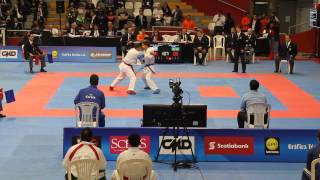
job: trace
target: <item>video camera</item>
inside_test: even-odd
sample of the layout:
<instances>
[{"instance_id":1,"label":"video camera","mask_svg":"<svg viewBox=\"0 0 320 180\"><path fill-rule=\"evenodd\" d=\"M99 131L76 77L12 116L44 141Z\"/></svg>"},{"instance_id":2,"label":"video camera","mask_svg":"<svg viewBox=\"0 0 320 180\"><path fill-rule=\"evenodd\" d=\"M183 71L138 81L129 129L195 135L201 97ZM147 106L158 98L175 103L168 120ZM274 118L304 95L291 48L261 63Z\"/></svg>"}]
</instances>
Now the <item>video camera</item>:
<instances>
[{"instance_id":1,"label":"video camera","mask_svg":"<svg viewBox=\"0 0 320 180\"><path fill-rule=\"evenodd\" d=\"M173 99L174 103L180 103L180 101L181 101L183 97L182 98L183 91L180 86L181 85L181 81L180 80L176 80L176 81L172 79L169 79L169 86L172 90L172 91L174 94Z\"/></svg>"}]
</instances>

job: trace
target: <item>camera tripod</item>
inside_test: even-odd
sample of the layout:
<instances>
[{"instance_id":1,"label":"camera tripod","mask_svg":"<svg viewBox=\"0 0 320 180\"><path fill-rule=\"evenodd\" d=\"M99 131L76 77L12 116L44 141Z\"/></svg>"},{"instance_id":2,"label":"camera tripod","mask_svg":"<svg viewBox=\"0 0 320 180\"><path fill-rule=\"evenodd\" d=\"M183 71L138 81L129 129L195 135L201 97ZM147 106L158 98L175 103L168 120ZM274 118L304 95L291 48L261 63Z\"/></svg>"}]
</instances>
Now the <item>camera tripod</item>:
<instances>
[{"instance_id":1,"label":"camera tripod","mask_svg":"<svg viewBox=\"0 0 320 180\"><path fill-rule=\"evenodd\" d=\"M175 98L174 96L173 100L175 101L172 105L172 110L171 110L169 118L167 120L166 128L163 130L161 142L159 146L155 160L156 162L160 162L159 157L162 147L165 143L165 137L168 137L170 128L172 128L173 142L171 143L172 147L172 152L174 152L174 162L171 164L175 172L179 168L188 168L192 167L192 164L197 162L192 145L190 140L189 131L187 127L186 127L184 123L184 119L183 106L181 102L182 98L182 96L180 96L181 98ZM190 142L190 147L192 158L192 160L186 161L177 161L177 152L179 144L178 137L179 139L180 128L182 128L184 133L187 138L188 142Z\"/></svg>"}]
</instances>

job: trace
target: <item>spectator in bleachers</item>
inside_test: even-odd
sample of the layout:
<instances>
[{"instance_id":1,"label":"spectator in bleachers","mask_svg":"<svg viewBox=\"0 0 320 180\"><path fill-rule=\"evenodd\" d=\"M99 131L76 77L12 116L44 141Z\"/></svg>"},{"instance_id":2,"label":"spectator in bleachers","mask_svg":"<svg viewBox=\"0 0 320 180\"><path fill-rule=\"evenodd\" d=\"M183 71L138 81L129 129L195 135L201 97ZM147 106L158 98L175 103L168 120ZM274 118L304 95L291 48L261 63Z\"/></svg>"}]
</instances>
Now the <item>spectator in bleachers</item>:
<instances>
[{"instance_id":1,"label":"spectator in bleachers","mask_svg":"<svg viewBox=\"0 0 320 180\"><path fill-rule=\"evenodd\" d=\"M318 129L317 136L317 143L314 147L309 150L308 151L307 155L306 166L303 172L301 180L311 180L311 164L313 160L320 158L320 132ZM318 180L320 179L320 166L318 165L316 165L315 170L315 179Z\"/></svg>"},{"instance_id":2,"label":"spectator in bleachers","mask_svg":"<svg viewBox=\"0 0 320 180\"><path fill-rule=\"evenodd\" d=\"M44 17L46 19L47 19L48 13L48 8L47 3L42 0L39 0L38 4L37 5L37 11L41 13L39 14Z\"/></svg>"},{"instance_id":3,"label":"spectator in bleachers","mask_svg":"<svg viewBox=\"0 0 320 180\"><path fill-rule=\"evenodd\" d=\"M45 25L45 20L44 15L43 17L39 11L38 13L35 20L37 21L40 28L40 29L44 29Z\"/></svg>"},{"instance_id":4,"label":"spectator in bleachers","mask_svg":"<svg viewBox=\"0 0 320 180\"><path fill-rule=\"evenodd\" d=\"M135 18L135 24L138 29L145 28L149 27L148 26L147 17L143 15L143 11L141 8L139 11L139 16L138 14Z\"/></svg>"},{"instance_id":5,"label":"spectator in bleachers","mask_svg":"<svg viewBox=\"0 0 320 180\"><path fill-rule=\"evenodd\" d=\"M175 26L180 26L181 22L183 18L183 13L179 6L177 4L175 8L172 12L172 25Z\"/></svg>"},{"instance_id":6,"label":"spectator in bleachers","mask_svg":"<svg viewBox=\"0 0 320 180\"><path fill-rule=\"evenodd\" d=\"M197 34L194 39L193 41L194 47L194 56L195 54L197 64L202 65L206 57L208 51L209 43L209 39L206 37L201 29L200 28L197 32Z\"/></svg>"},{"instance_id":7,"label":"spectator in bleachers","mask_svg":"<svg viewBox=\"0 0 320 180\"><path fill-rule=\"evenodd\" d=\"M125 161L128 160L132 160L136 159L137 160L141 160L139 159L150 161L148 162L152 164L152 161L149 155L145 152L139 149L141 139L140 135L136 134L130 134L128 138L128 142L129 146L128 149L119 154L117 161L116 169L111 178L113 180L115 180L115 172L118 172L119 174L119 165ZM156 180L157 178L153 170L152 170L149 180ZM127 178L121 177L122 180L122 178L126 179ZM145 177L148 175L146 174L144 177Z\"/></svg>"},{"instance_id":8,"label":"spectator in bleachers","mask_svg":"<svg viewBox=\"0 0 320 180\"><path fill-rule=\"evenodd\" d=\"M165 26L169 25L167 26L171 25L172 19L172 12L167 2L165 2L161 5L163 6L161 7L164 14L164 24Z\"/></svg>"},{"instance_id":9,"label":"spectator in bleachers","mask_svg":"<svg viewBox=\"0 0 320 180\"><path fill-rule=\"evenodd\" d=\"M117 0L113 1L115 2L115 7L116 9L120 9L125 7L125 4L126 0Z\"/></svg>"},{"instance_id":10,"label":"spectator in bleachers","mask_svg":"<svg viewBox=\"0 0 320 180\"><path fill-rule=\"evenodd\" d=\"M10 0L0 0L0 7L2 10L4 12L10 9L12 5Z\"/></svg>"},{"instance_id":11,"label":"spectator in bleachers","mask_svg":"<svg viewBox=\"0 0 320 180\"><path fill-rule=\"evenodd\" d=\"M135 43L136 37L131 26L130 28L129 26L128 31L128 32L122 36L121 41L122 49L122 53L125 55L130 48L132 48L134 41Z\"/></svg>"},{"instance_id":12,"label":"spectator in bleachers","mask_svg":"<svg viewBox=\"0 0 320 180\"><path fill-rule=\"evenodd\" d=\"M153 9L154 1L152 0L142 0L142 9L151 9L152 10Z\"/></svg>"},{"instance_id":13,"label":"spectator in bleachers","mask_svg":"<svg viewBox=\"0 0 320 180\"><path fill-rule=\"evenodd\" d=\"M67 10L67 14L68 22L70 25L74 22L76 21L77 14L77 10L75 5L74 2L70 2L69 6Z\"/></svg>"},{"instance_id":14,"label":"spectator in bleachers","mask_svg":"<svg viewBox=\"0 0 320 180\"><path fill-rule=\"evenodd\" d=\"M84 128L81 132L80 138L80 142L73 146L69 148L64 158L63 163L62 163L65 169L66 170L67 170L72 161L78 160L89 159L97 160L98 162L99 174L98 176L99 180L106 180L105 170L106 168L106 163L107 163L104 155L101 149L95 145L92 141L93 140L93 136L92 132L90 128ZM77 179L78 175L76 170L74 166L71 170L72 180ZM64 178L67 179L67 173Z\"/></svg>"},{"instance_id":15,"label":"spectator in bleachers","mask_svg":"<svg viewBox=\"0 0 320 180\"><path fill-rule=\"evenodd\" d=\"M227 13L225 17L226 17L224 27L224 33L226 34L230 34L231 32L231 28L235 26L235 24L233 18L232 18L230 13Z\"/></svg>"},{"instance_id":16,"label":"spectator in bleachers","mask_svg":"<svg viewBox=\"0 0 320 180\"><path fill-rule=\"evenodd\" d=\"M12 10L12 14L14 18L17 18L19 22L23 23L25 20L25 16L24 18L25 13L21 7L22 7L20 4L20 6L16 4Z\"/></svg>"},{"instance_id":17,"label":"spectator in bleachers","mask_svg":"<svg viewBox=\"0 0 320 180\"><path fill-rule=\"evenodd\" d=\"M23 26L21 22L18 21L18 18L14 18L14 21L11 28L12 29L18 30L22 30Z\"/></svg>"},{"instance_id":18,"label":"spectator in bleachers","mask_svg":"<svg viewBox=\"0 0 320 180\"><path fill-rule=\"evenodd\" d=\"M117 32L115 28L114 29L113 24L110 20L108 23L108 25L106 30L106 34L105 32L106 36L111 37L113 37L117 35L116 32Z\"/></svg>"},{"instance_id":19,"label":"spectator in bleachers","mask_svg":"<svg viewBox=\"0 0 320 180\"><path fill-rule=\"evenodd\" d=\"M267 99L265 95L259 92L258 93L259 83L257 80L251 80L249 84L250 87L250 91L244 94L241 99L240 110L237 117L238 127L240 128L244 128L244 124L247 120L247 114L246 110L249 105L260 103L265 104L267 107ZM268 114L264 115L267 116L267 115ZM266 116L265 118L267 118Z\"/></svg>"},{"instance_id":20,"label":"spectator in bleachers","mask_svg":"<svg viewBox=\"0 0 320 180\"><path fill-rule=\"evenodd\" d=\"M256 36L259 36L260 32L259 34L260 24L260 22L257 15L253 15L250 22L250 27L254 32Z\"/></svg>"},{"instance_id":21,"label":"spectator in bleachers","mask_svg":"<svg viewBox=\"0 0 320 180\"><path fill-rule=\"evenodd\" d=\"M159 5L153 10L153 15L151 21L151 26L162 26L163 24L163 16L164 14L162 10Z\"/></svg>"},{"instance_id":22,"label":"spectator in bleachers","mask_svg":"<svg viewBox=\"0 0 320 180\"><path fill-rule=\"evenodd\" d=\"M85 9L91 11L89 10L94 10L95 8L95 6L93 2L91 1L93 0L87 0L85 7Z\"/></svg>"},{"instance_id":23,"label":"spectator in bleachers","mask_svg":"<svg viewBox=\"0 0 320 180\"><path fill-rule=\"evenodd\" d=\"M97 88L99 83L99 79L98 75L94 74L93 73L90 77L90 86L86 88L80 90L76 97L75 96L74 103L75 105L82 102L93 102L98 104L100 108L99 117L94 117L99 119L99 127L104 127L105 125L105 116L103 112L102 111L105 107L105 97L103 92Z\"/></svg>"},{"instance_id":24,"label":"spectator in bleachers","mask_svg":"<svg viewBox=\"0 0 320 180\"><path fill-rule=\"evenodd\" d=\"M115 8L115 3L117 3L113 0L105 0L105 3L106 7ZM118 0L116 0L116 1L117 1Z\"/></svg>"},{"instance_id":25,"label":"spectator in bleachers","mask_svg":"<svg viewBox=\"0 0 320 180\"><path fill-rule=\"evenodd\" d=\"M225 23L226 19L224 15L223 16L223 11L221 10L219 11L218 12L218 13L214 15L213 19L213 23L215 23L214 34L215 35L219 34L219 35L223 34L221 33L224 32L224 28L223 30Z\"/></svg>"},{"instance_id":26,"label":"spectator in bleachers","mask_svg":"<svg viewBox=\"0 0 320 180\"><path fill-rule=\"evenodd\" d=\"M160 31L154 31L152 34L151 39L150 37L151 41L151 42L155 43L158 42L163 41L163 39L159 32Z\"/></svg>"},{"instance_id":27,"label":"spectator in bleachers","mask_svg":"<svg viewBox=\"0 0 320 180\"><path fill-rule=\"evenodd\" d=\"M127 24L128 20L128 16L129 16L127 12L123 6L119 11L118 16L118 24L119 22L118 27L120 29L122 29L125 24Z\"/></svg>"},{"instance_id":28,"label":"spectator in bleachers","mask_svg":"<svg viewBox=\"0 0 320 180\"><path fill-rule=\"evenodd\" d=\"M90 20L89 28L92 29L95 24L100 24L99 21L99 19L94 11L91 11L90 16L89 15L88 20Z\"/></svg>"},{"instance_id":29,"label":"spectator in bleachers","mask_svg":"<svg viewBox=\"0 0 320 180\"><path fill-rule=\"evenodd\" d=\"M280 22L280 21L276 15L275 11L274 13L273 11L270 16L270 23L272 23L279 24Z\"/></svg>"},{"instance_id":30,"label":"spectator in bleachers","mask_svg":"<svg viewBox=\"0 0 320 180\"><path fill-rule=\"evenodd\" d=\"M80 0L69 0L69 5L67 6L71 7L69 6L74 6L76 8L79 6Z\"/></svg>"},{"instance_id":31,"label":"spectator in bleachers","mask_svg":"<svg viewBox=\"0 0 320 180\"><path fill-rule=\"evenodd\" d=\"M84 26L85 20L85 11L84 7L80 7L78 10L77 16L76 18L76 22L79 28L82 28Z\"/></svg>"},{"instance_id":32,"label":"spectator in bleachers","mask_svg":"<svg viewBox=\"0 0 320 180\"><path fill-rule=\"evenodd\" d=\"M109 11L111 10L107 11L107 17L106 15L107 22L109 22L114 23L116 19L115 14L114 15L113 11Z\"/></svg>"},{"instance_id":33,"label":"spectator in bleachers","mask_svg":"<svg viewBox=\"0 0 320 180\"><path fill-rule=\"evenodd\" d=\"M193 20L192 20L190 15L188 15L184 20L182 24L182 28L193 31L194 30L195 30L196 25L195 24Z\"/></svg>"},{"instance_id":34,"label":"spectator in bleachers","mask_svg":"<svg viewBox=\"0 0 320 180\"><path fill-rule=\"evenodd\" d=\"M247 31L250 27L250 20L251 22L249 15L249 14L247 11L241 19L241 27L243 32L247 32Z\"/></svg>"}]
</instances>

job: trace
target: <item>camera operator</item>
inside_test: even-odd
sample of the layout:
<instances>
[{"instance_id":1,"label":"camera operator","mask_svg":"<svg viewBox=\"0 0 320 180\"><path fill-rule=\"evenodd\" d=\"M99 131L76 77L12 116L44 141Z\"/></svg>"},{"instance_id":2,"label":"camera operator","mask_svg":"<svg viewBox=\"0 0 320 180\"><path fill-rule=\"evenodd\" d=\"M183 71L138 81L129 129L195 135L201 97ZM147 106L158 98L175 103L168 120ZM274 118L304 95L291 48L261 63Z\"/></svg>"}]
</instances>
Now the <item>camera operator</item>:
<instances>
[{"instance_id":1,"label":"camera operator","mask_svg":"<svg viewBox=\"0 0 320 180\"><path fill-rule=\"evenodd\" d=\"M256 39L256 37L252 29L250 28L249 27L247 34L248 32L246 40L245 53L245 58L246 62L254 61L253 60L253 55L255 51Z\"/></svg>"}]
</instances>

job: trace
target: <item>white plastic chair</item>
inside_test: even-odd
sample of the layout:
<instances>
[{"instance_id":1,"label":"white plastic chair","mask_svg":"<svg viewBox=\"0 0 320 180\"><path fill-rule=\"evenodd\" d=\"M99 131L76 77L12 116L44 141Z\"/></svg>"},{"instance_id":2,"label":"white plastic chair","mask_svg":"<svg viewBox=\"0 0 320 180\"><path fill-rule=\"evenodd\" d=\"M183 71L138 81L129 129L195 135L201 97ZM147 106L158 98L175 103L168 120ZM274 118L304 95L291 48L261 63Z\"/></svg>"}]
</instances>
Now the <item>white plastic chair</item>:
<instances>
[{"instance_id":1,"label":"white plastic chair","mask_svg":"<svg viewBox=\"0 0 320 180\"><path fill-rule=\"evenodd\" d=\"M153 7L156 8L160 6L160 2L154 2Z\"/></svg>"},{"instance_id":2,"label":"white plastic chair","mask_svg":"<svg viewBox=\"0 0 320 180\"><path fill-rule=\"evenodd\" d=\"M216 60L216 53L217 49L221 49L222 51L222 55L224 59L225 57L225 37L221 35L217 35L213 37L213 49L214 53L213 51L214 60Z\"/></svg>"},{"instance_id":3,"label":"white plastic chair","mask_svg":"<svg viewBox=\"0 0 320 180\"><path fill-rule=\"evenodd\" d=\"M145 16L150 17L152 16L152 10L150 9L144 9L144 12L143 12Z\"/></svg>"},{"instance_id":4,"label":"white plastic chair","mask_svg":"<svg viewBox=\"0 0 320 180\"><path fill-rule=\"evenodd\" d=\"M194 34L193 34L190 35L192 41L193 43L195 36Z\"/></svg>"},{"instance_id":5,"label":"white plastic chair","mask_svg":"<svg viewBox=\"0 0 320 180\"><path fill-rule=\"evenodd\" d=\"M82 102L77 104L76 104L75 108L76 114L76 127L98 127L99 125L99 116L100 108L98 104L93 102ZM95 114L94 112L95 110Z\"/></svg>"},{"instance_id":6,"label":"white plastic chair","mask_svg":"<svg viewBox=\"0 0 320 180\"><path fill-rule=\"evenodd\" d=\"M314 159L311 163L311 180L316 180L316 167L317 164L320 164L320 158L316 159ZM320 173L320 172L317 172L318 173Z\"/></svg>"},{"instance_id":7,"label":"white plastic chair","mask_svg":"<svg viewBox=\"0 0 320 180\"><path fill-rule=\"evenodd\" d=\"M245 123L245 127L248 128L259 128L264 129L269 127L269 121L271 106L263 103L255 103L257 104L253 104L246 107L247 115L247 120ZM265 114L269 115L268 116L266 123L265 121ZM253 116L253 121L252 123L251 116L252 114Z\"/></svg>"},{"instance_id":8,"label":"white plastic chair","mask_svg":"<svg viewBox=\"0 0 320 180\"><path fill-rule=\"evenodd\" d=\"M211 37L208 35L205 36L208 38L209 42L208 54L210 59L212 58L212 47L211 42L212 44Z\"/></svg>"},{"instance_id":9,"label":"white plastic chair","mask_svg":"<svg viewBox=\"0 0 320 180\"><path fill-rule=\"evenodd\" d=\"M98 162L97 160L89 159L82 159L80 160L75 160L71 162L68 168L67 172L68 176L68 180L72 180L71 175L71 169L76 171L78 180L98 180L99 173Z\"/></svg>"},{"instance_id":10,"label":"white plastic chair","mask_svg":"<svg viewBox=\"0 0 320 180\"><path fill-rule=\"evenodd\" d=\"M119 170L114 170L114 173L116 180L123 180L126 178L129 180L150 180L151 176L152 168L152 162L142 159L132 159L121 162L119 165Z\"/></svg>"},{"instance_id":11,"label":"white plastic chair","mask_svg":"<svg viewBox=\"0 0 320 180\"><path fill-rule=\"evenodd\" d=\"M133 10L134 7L133 2L126 2L125 5L125 9L128 10Z\"/></svg>"},{"instance_id":12,"label":"white plastic chair","mask_svg":"<svg viewBox=\"0 0 320 180\"><path fill-rule=\"evenodd\" d=\"M281 60L280 61L280 68L279 66L281 72L281 68L282 64L286 64L287 68L288 75L290 72L290 65L288 60L287 59L283 59ZM293 72L295 72L295 67L294 65Z\"/></svg>"}]
</instances>

